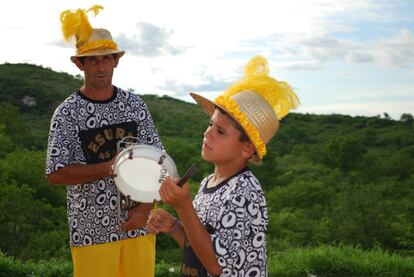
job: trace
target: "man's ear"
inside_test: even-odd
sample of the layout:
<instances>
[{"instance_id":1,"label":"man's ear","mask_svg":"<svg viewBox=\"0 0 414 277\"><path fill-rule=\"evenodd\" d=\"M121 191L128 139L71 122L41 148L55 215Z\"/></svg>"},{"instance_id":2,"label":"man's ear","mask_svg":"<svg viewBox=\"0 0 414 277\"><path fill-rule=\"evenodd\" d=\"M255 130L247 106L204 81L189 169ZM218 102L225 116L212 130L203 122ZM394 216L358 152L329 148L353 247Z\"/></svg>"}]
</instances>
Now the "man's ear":
<instances>
[{"instance_id":1,"label":"man's ear","mask_svg":"<svg viewBox=\"0 0 414 277\"><path fill-rule=\"evenodd\" d=\"M115 66L114 67L116 68L122 55L116 54L115 56L114 54L114 58Z\"/></svg>"},{"instance_id":2,"label":"man's ear","mask_svg":"<svg viewBox=\"0 0 414 277\"><path fill-rule=\"evenodd\" d=\"M75 58L72 59L72 62L75 63L76 66L82 71L84 71L84 65L82 61L81 60L81 59L75 57Z\"/></svg>"},{"instance_id":3,"label":"man's ear","mask_svg":"<svg viewBox=\"0 0 414 277\"><path fill-rule=\"evenodd\" d=\"M255 152L255 148L252 142L250 140L245 142L244 143L241 154L243 158L248 159L252 158Z\"/></svg>"}]
</instances>

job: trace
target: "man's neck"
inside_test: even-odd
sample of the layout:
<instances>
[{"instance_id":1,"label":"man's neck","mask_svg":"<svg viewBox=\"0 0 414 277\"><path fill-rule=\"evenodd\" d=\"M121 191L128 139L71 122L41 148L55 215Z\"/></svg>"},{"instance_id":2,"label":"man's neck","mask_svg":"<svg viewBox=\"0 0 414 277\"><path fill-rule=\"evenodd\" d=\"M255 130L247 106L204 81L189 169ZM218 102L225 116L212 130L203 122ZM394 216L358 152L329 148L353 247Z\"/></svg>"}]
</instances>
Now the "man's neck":
<instances>
[{"instance_id":1,"label":"man's neck","mask_svg":"<svg viewBox=\"0 0 414 277\"><path fill-rule=\"evenodd\" d=\"M87 86L85 86L85 85L81 87L80 90L84 95L90 99L100 101L102 101L110 99L113 95L113 86L112 86L105 88L99 89Z\"/></svg>"}]
</instances>

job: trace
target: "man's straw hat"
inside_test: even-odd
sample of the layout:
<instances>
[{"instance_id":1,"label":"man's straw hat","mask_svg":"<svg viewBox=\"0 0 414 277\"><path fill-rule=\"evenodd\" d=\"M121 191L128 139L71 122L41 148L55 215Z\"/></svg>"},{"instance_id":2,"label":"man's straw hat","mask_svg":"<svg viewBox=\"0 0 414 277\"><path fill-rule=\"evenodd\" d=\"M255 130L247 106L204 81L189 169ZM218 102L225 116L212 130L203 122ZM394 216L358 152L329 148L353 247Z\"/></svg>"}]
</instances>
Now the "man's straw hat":
<instances>
[{"instance_id":1,"label":"man's straw hat","mask_svg":"<svg viewBox=\"0 0 414 277\"><path fill-rule=\"evenodd\" d=\"M212 101L200 95L193 93L189 93L197 103L207 114L211 116L217 106L226 112L240 124L254 145L256 151L254 155L250 160L253 164L260 164L264 155L266 154L266 145L277 132L279 127L279 122L290 110L298 107L300 102L297 96L290 86L285 82L278 81L268 75L268 67L267 60L261 56L254 56L245 67L245 76L241 79L231 85L227 90Z\"/></svg>"},{"instance_id":2,"label":"man's straw hat","mask_svg":"<svg viewBox=\"0 0 414 277\"><path fill-rule=\"evenodd\" d=\"M72 61L79 57L104 55L113 54L124 55L125 51L118 49L118 45L113 40L109 31L105 29L96 29L91 26L88 20L87 13L92 12L96 15L98 14L100 9L104 7L96 5L85 11L86 10L79 9L74 11L66 10L61 13L60 18L62 26L62 30L65 40L69 40L72 36L76 38L76 55L70 57Z\"/></svg>"}]
</instances>

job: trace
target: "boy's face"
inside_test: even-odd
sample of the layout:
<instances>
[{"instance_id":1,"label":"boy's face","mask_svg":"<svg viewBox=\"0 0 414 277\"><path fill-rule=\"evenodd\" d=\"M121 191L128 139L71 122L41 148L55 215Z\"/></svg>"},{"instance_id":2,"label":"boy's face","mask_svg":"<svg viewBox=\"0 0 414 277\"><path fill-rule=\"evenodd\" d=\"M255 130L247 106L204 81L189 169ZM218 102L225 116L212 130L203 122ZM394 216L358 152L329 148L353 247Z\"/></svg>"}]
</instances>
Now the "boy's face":
<instances>
[{"instance_id":1,"label":"boy's face","mask_svg":"<svg viewBox=\"0 0 414 277\"><path fill-rule=\"evenodd\" d=\"M254 149L250 141L246 141L244 142L240 141L240 131L236 129L227 116L216 109L210 120L209 126L204 134L202 149L202 158L207 161L217 164L221 164L239 162L244 162L253 155Z\"/></svg>"}]
</instances>

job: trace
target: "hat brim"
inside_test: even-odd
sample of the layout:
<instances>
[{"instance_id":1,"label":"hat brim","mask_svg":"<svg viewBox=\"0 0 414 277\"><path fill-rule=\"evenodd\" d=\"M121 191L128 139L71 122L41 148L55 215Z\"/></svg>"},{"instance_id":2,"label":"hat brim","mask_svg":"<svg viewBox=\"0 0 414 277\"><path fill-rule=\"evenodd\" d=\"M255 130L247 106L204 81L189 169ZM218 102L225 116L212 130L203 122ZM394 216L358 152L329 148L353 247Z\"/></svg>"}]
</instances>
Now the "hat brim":
<instances>
[{"instance_id":1,"label":"hat brim","mask_svg":"<svg viewBox=\"0 0 414 277\"><path fill-rule=\"evenodd\" d=\"M190 93L190 95L196 102L199 107L206 113L211 117L215 111L216 107L221 107L219 108L223 110L237 122L238 122L243 129L244 129L242 125L239 123L238 119L234 117L231 113L228 112L226 108L220 105L213 102L202 96L195 93ZM255 153L251 159L248 161L256 165L260 165L262 161L262 160L257 154L258 152L256 146L254 146L255 148ZM249 134L245 131L246 135L249 136ZM252 141L253 141L250 137L248 138Z\"/></svg>"},{"instance_id":2,"label":"hat brim","mask_svg":"<svg viewBox=\"0 0 414 277\"><path fill-rule=\"evenodd\" d=\"M71 61L74 62L77 58L81 57L94 56L98 56L107 55L116 54L120 57L122 57L125 53L126 52L122 50L104 49L98 49L90 51L82 54L78 54L70 57Z\"/></svg>"}]
</instances>

